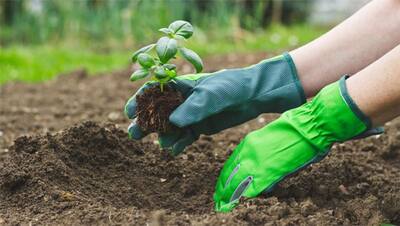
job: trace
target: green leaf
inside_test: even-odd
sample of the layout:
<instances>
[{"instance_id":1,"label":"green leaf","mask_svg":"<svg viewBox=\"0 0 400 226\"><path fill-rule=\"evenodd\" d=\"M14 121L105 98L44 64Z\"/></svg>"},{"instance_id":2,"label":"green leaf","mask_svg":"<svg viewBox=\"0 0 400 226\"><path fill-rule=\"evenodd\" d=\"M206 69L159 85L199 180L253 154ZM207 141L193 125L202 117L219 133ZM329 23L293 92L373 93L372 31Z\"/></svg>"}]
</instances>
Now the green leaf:
<instances>
[{"instance_id":1,"label":"green leaf","mask_svg":"<svg viewBox=\"0 0 400 226\"><path fill-rule=\"evenodd\" d=\"M130 78L131 81L136 81L142 79L146 77L150 74L148 70L146 69L139 69L133 73Z\"/></svg>"},{"instance_id":2,"label":"green leaf","mask_svg":"<svg viewBox=\"0 0 400 226\"><path fill-rule=\"evenodd\" d=\"M172 79L176 77L177 75L176 71L175 70L171 70L165 69L166 72L169 78Z\"/></svg>"},{"instance_id":3,"label":"green leaf","mask_svg":"<svg viewBox=\"0 0 400 226\"><path fill-rule=\"evenodd\" d=\"M158 30L168 35L174 33L171 29L167 28L162 28Z\"/></svg>"},{"instance_id":4,"label":"green leaf","mask_svg":"<svg viewBox=\"0 0 400 226\"><path fill-rule=\"evenodd\" d=\"M173 70L176 69L176 65L174 64L164 64L163 67L169 70Z\"/></svg>"},{"instance_id":5,"label":"green leaf","mask_svg":"<svg viewBox=\"0 0 400 226\"><path fill-rule=\"evenodd\" d=\"M180 35L174 35L174 39L179 40L177 41L183 40L181 41L186 41L186 38Z\"/></svg>"},{"instance_id":6,"label":"green leaf","mask_svg":"<svg viewBox=\"0 0 400 226\"><path fill-rule=\"evenodd\" d=\"M168 62L172 57L174 57L177 52L178 44L177 46L177 41L168 37L163 37L159 39L156 45L156 51L159 57L161 62L164 63Z\"/></svg>"},{"instance_id":7,"label":"green leaf","mask_svg":"<svg viewBox=\"0 0 400 226\"><path fill-rule=\"evenodd\" d=\"M200 57L193 51L187 48L182 47L178 49L180 50L180 52L184 58L192 64L195 68L197 73L201 72L203 69L203 63Z\"/></svg>"},{"instance_id":8,"label":"green leaf","mask_svg":"<svg viewBox=\"0 0 400 226\"><path fill-rule=\"evenodd\" d=\"M163 67L159 66L154 70L154 72L156 79L164 79L168 77L168 75L166 71Z\"/></svg>"},{"instance_id":9,"label":"green leaf","mask_svg":"<svg viewBox=\"0 0 400 226\"><path fill-rule=\"evenodd\" d=\"M140 53L137 58L137 59L139 63L142 67L147 69L153 66L154 64L155 66L155 62L152 56L146 53Z\"/></svg>"},{"instance_id":10,"label":"green leaf","mask_svg":"<svg viewBox=\"0 0 400 226\"><path fill-rule=\"evenodd\" d=\"M181 20L177 20L179 21L174 21L174 22L170 24L168 28L173 31L174 34L179 35L187 39L191 37L193 33L193 27L189 22Z\"/></svg>"},{"instance_id":11,"label":"green leaf","mask_svg":"<svg viewBox=\"0 0 400 226\"><path fill-rule=\"evenodd\" d=\"M152 49L157 45L155 44L151 44L146 46L145 46L133 53L132 57L132 61L134 64L137 60L138 55L141 53L149 52Z\"/></svg>"}]
</instances>

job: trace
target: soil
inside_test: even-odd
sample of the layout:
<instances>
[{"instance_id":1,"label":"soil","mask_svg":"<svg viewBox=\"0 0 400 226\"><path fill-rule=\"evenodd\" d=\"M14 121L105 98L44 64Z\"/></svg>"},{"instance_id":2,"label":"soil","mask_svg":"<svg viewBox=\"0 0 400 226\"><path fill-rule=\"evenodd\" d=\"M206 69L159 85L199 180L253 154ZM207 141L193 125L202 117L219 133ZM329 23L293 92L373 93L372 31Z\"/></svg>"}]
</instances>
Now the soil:
<instances>
[{"instance_id":1,"label":"soil","mask_svg":"<svg viewBox=\"0 0 400 226\"><path fill-rule=\"evenodd\" d=\"M161 133L165 133L170 131L176 128L169 121L169 116L179 105L183 103L184 99L180 92L167 85L164 86L163 91L161 91L160 86L156 85L145 90L142 94L137 96L136 100L137 104L137 122L139 126L144 132L149 133L156 132Z\"/></svg>"},{"instance_id":2,"label":"soil","mask_svg":"<svg viewBox=\"0 0 400 226\"><path fill-rule=\"evenodd\" d=\"M90 76L82 69L48 82L37 84L11 83L0 87L0 225L246 225L378 225L382 223L400 224L400 119L395 119L385 125L386 134L335 145L330 153L324 160L309 167L284 181L270 194L247 200L231 213L214 213L212 198L215 182L223 163L238 143L247 133L261 127L278 116L269 114L263 115L247 123L212 136L203 136L178 157L173 157L158 147L156 136L150 135L139 142L127 139L126 128L129 122L123 115L124 102L142 85L127 82L132 68L101 76ZM267 56L261 54L251 55L232 55L206 59L207 71L213 71L223 67L242 66L254 63ZM187 73L191 66L183 64L183 73Z\"/></svg>"}]
</instances>

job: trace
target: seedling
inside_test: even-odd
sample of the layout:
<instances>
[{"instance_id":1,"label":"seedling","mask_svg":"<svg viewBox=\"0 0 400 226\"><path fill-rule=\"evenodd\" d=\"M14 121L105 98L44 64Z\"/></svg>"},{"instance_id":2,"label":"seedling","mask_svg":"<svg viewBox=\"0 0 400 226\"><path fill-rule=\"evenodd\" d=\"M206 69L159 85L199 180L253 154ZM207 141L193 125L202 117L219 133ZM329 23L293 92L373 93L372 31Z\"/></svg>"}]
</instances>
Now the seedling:
<instances>
[{"instance_id":1,"label":"seedling","mask_svg":"<svg viewBox=\"0 0 400 226\"><path fill-rule=\"evenodd\" d=\"M158 29L166 35L162 37L156 43L145 46L133 53L132 59L133 63L138 62L141 67L133 73L130 78L131 81L136 81L151 76L152 80L158 82L162 93L164 89L164 85L173 80L177 76L176 65L168 62L172 59L175 59L179 51L181 56L193 65L197 73L202 71L203 67L203 63L198 54L182 45L193 35L193 27L188 21L179 20L172 23L166 28Z\"/></svg>"},{"instance_id":2,"label":"seedling","mask_svg":"<svg viewBox=\"0 0 400 226\"><path fill-rule=\"evenodd\" d=\"M182 20L179 20L172 23L166 28L159 29L164 35L156 43L145 46L135 52L132 57L132 62L138 62L140 68L131 75L131 81L135 81L149 77L159 85L152 86L146 89L140 94L137 95L135 99L137 105L136 112L136 120L141 129L147 133L155 132L162 133L166 133L178 128L169 122L169 116L178 106L184 102L184 96L178 90L174 89L171 82L178 82L174 80L177 75L177 70L176 65L169 62L173 59L175 59L178 54L194 66L196 72L201 72L203 68L203 64L201 58L194 51L184 47L185 42L193 35L193 28L190 23Z\"/></svg>"}]
</instances>

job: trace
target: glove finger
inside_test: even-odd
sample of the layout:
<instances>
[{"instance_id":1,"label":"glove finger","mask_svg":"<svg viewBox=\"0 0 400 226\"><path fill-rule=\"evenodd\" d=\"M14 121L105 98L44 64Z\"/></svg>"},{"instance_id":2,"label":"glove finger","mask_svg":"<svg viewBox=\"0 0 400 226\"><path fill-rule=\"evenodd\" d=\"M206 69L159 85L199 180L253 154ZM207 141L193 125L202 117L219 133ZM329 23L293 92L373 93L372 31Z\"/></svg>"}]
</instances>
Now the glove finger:
<instances>
[{"instance_id":1,"label":"glove finger","mask_svg":"<svg viewBox=\"0 0 400 226\"><path fill-rule=\"evenodd\" d=\"M226 161L221 171L216 184L216 191L214 196L214 200L217 201L217 200L221 200L225 191L226 186L228 185L233 178L233 177L237 172L238 171L240 166L238 168L239 162L239 153L243 145L242 141L236 148L231 155Z\"/></svg>"},{"instance_id":2,"label":"glove finger","mask_svg":"<svg viewBox=\"0 0 400 226\"><path fill-rule=\"evenodd\" d=\"M182 139L183 133L179 131L173 133L169 133L159 134L159 143L162 149L163 148L171 148L178 140Z\"/></svg>"},{"instance_id":3,"label":"glove finger","mask_svg":"<svg viewBox=\"0 0 400 226\"><path fill-rule=\"evenodd\" d=\"M130 138L133 139L137 140L141 139L147 135L149 134L145 132L139 127L139 125L137 123L136 118L135 118L128 127L128 133Z\"/></svg>"},{"instance_id":4,"label":"glove finger","mask_svg":"<svg viewBox=\"0 0 400 226\"><path fill-rule=\"evenodd\" d=\"M256 117L258 114L252 112L244 107L238 107L235 109L226 109L222 112L217 113L210 116L204 119L197 123L191 125L192 129L193 128L201 134L210 135L217 133L225 129L233 127L250 120Z\"/></svg>"},{"instance_id":5,"label":"glove finger","mask_svg":"<svg viewBox=\"0 0 400 226\"><path fill-rule=\"evenodd\" d=\"M179 154L184 151L184 150L187 146L191 144L196 140L197 140L198 136L195 136L192 131L188 131L178 140L176 142L172 147L172 154L175 156Z\"/></svg>"},{"instance_id":6,"label":"glove finger","mask_svg":"<svg viewBox=\"0 0 400 226\"><path fill-rule=\"evenodd\" d=\"M132 119L136 117L136 111L137 105L136 100L136 96L142 94L144 91L145 90L155 84L154 82L147 82L132 96L130 97L125 106L124 111L126 116L130 119Z\"/></svg>"},{"instance_id":7,"label":"glove finger","mask_svg":"<svg viewBox=\"0 0 400 226\"><path fill-rule=\"evenodd\" d=\"M247 189L251 184L253 180L253 176L249 175L249 173L239 162L231 172L228 177L224 185L222 190L218 190L214 197L216 211L228 212L232 210L239 203L239 199L243 196Z\"/></svg>"},{"instance_id":8,"label":"glove finger","mask_svg":"<svg viewBox=\"0 0 400 226\"><path fill-rule=\"evenodd\" d=\"M179 91L185 98L189 96L191 93L193 88L197 82L197 80L185 79L185 74L184 76L180 76L168 83L171 87Z\"/></svg>"},{"instance_id":9,"label":"glove finger","mask_svg":"<svg viewBox=\"0 0 400 226\"><path fill-rule=\"evenodd\" d=\"M228 159L226 160L218 178L218 182L219 184L216 185L220 187L218 188L224 189L228 181L228 179L232 173L233 171L234 173L235 169L239 162L239 154L241 149L243 145L243 142L241 142L235 149Z\"/></svg>"}]
</instances>

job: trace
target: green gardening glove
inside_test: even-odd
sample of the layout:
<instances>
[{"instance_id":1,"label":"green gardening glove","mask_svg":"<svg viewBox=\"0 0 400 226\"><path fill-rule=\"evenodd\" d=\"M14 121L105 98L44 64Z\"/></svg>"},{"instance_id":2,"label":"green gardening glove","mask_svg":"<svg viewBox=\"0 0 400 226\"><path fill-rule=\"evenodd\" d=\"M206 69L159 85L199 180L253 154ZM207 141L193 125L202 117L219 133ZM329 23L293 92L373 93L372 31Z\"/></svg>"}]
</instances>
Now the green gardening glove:
<instances>
[{"instance_id":1,"label":"green gardening glove","mask_svg":"<svg viewBox=\"0 0 400 226\"><path fill-rule=\"evenodd\" d=\"M289 54L284 54L271 59L265 60L255 65L245 68L224 70L213 73L178 76L170 85L181 92L186 98L185 102L176 109L170 116L170 122L182 129L168 134L160 134L159 138L160 144L163 148L169 148L176 155L183 151L186 146L191 144L202 134L210 135L245 122L256 117L262 113L271 112L279 113L301 105L306 101L304 93L297 75L295 66ZM135 97L154 84L150 82L143 86L134 96L130 98L125 107L125 113L133 121L128 130L130 137L140 139L146 135L135 122L136 110L136 104Z\"/></svg>"},{"instance_id":2,"label":"green gardening glove","mask_svg":"<svg viewBox=\"0 0 400 226\"><path fill-rule=\"evenodd\" d=\"M327 86L310 102L282 114L280 118L262 128L247 135L226 162L217 181L214 197L216 211L226 212L232 210L238 203L240 197L254 197L265 191L270 191L274 185L289 175L325 157L333 144L337 142L344 142L366 131L371 125L370 121L358 108L347 93L344 76L340 81Z\"/></svg>"}]
</instances>

